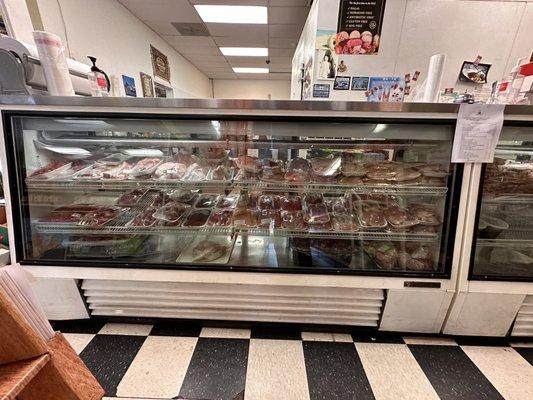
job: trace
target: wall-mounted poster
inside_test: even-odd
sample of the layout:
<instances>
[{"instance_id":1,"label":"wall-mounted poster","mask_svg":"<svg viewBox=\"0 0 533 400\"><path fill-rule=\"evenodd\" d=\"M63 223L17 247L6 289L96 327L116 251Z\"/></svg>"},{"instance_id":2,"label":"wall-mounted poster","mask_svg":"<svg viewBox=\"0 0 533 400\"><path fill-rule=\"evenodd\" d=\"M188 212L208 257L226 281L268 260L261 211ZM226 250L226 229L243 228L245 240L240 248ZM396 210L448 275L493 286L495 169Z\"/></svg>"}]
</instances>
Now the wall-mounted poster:
<instances>
[{"instance_id":1,"label":"wall-mounted poster","mask_svg":"<svg viewBox=\"0 0 533 400\"><path fill-rule=\"evenodd\" d=\"M464 61L461 68L459 76L459 80L462 82L467 82L471 83L482 84L487 83L487 77L491 64L487 64L472 62Z\"/></svg>"},{"instance_id":2,"label":"wall-mounted poster","mask_svg":"<svg viewBox=\"0 0 533 400\"><path fill-rule=\"evenodd\" d=\"M317 29L316 35L315 46L316 49L328 49L335 52L336 36L337 32L335 30L323 29Z\"/></svg>"},{"instance_id":3,"label":"wall-mounted poster","mask_svg":"<svg viewBox=\"0 0 533 400\"><path fill-rule=\"evenodd\" d=\"M365 91L368 89L369 83L369 77L357 77L353 76L351 82L351 90L360 91Z\"/></svg>"},{"instance_id":4,"label":"wall-mounted poster","mask_svg":"<svg viewBox=\"0 0 533 400\"><path fill-rule=\"evenodd\" d=\"M306 64L304 66L302 81L302 100L307 100L311 98L312 92L311 84L312 78L312 72L313 60L311 57Z\"/></svg>"},{"instance_id":5,"label":"wall-mounted poster","mask_svg":"<svg viewBox=\"0 0 533 400\"><path fill-rule=\"evenodd\" d=\"M8 35L7 28L0 10L0 34L4 35Z\"/></svg>"},{"instance_id":6,"label":"wall-mounted poster","mask_svg":"<svg viewBox=\"0 0 533 400\"><path fill-rule=\"evenodd\" d=\"M405 82L403 78L399 77L370 77L369 83L369 87L366 93L367 101L372 102L403 102L405 90Z\"/></svg>"},{"instance_id":7,"label":"wall-mounted poster","mask_svg":"<svg viewBox=\"0 0 533 400\"><path fill-rule=\"evenodd\" d=\"M386 0L341 0L339 10L339 16L335 50L337 54L369 55L378 53L385 6Z\"/></svg>"},{"instance_id":8,"label":"wall-mounted poster","mask_svg":"<svg viewBox=\"0 0 533 400\"><path fill-rule=\"evenodd\" d=\"M316 98L329 98L330 92L330 84L314 84L313 87L313 97Z\"/></svg>"},{"instance_id":9,"label":"wall-mounted poster","mask_svg":"<svg viewBox=\"0 0 533 400\"><path fill-rule=\"evenodd\" d=\"M143 94L144 97L154 97L154 92L153 81L151 76L142 72L141 71L140 75Z\"/></svg>"},{"instance_id":10,"label":"wall-mounted poster","mask_svg":"<svg viewBox=\"0 0 533 400\"><path fill-rule=\"evenodd\" d=\"M350 86L350 77L348 76L337 76L335 79L333 89L336 90L349 90Z\"/></svg>"},{"instance_id":11,"label":"wall-mounted poster","mask_svg":"<svg viewBox=\"0 0 533 400\"><path fill-rule=\"evenodd\" d=\"M319 80L334 80L336 73L337 62L335 53L330 50L317 50L318 67L316 70L316 78Z\"/></svg>"},{"instance_id":12,"label":"wall-mounted poster","mask_svg":"<svg viewBox=\"0 0 533 400\"><path fill-rule=\"evenodd\" d=\"M134 78L124 75L122 75L123 84L125 91L126 96L135 97L137 96L136 92L136 88Z\"/></svg>"},{"instance_id":13,"label":"wall-mounted poster","mask_svg":"<svg viewBox=\"0 0 533 400\"><path fill-rule=\"evenodd\" d=\"M162 53L150 44L150 50L153 69L154 76L159 77L169 82L170 82L170 71L169 64L167 56Z\"/></svg>"}]
</instances>

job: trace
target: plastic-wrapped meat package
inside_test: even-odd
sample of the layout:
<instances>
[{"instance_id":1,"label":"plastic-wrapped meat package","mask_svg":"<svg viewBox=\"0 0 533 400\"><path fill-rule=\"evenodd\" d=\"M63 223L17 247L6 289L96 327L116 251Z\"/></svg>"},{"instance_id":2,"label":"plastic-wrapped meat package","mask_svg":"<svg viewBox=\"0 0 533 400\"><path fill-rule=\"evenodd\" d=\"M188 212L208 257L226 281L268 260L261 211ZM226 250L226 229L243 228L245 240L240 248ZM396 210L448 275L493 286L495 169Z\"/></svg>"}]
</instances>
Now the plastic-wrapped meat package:
<instances>
[{"instance_id":1,"label":"plastic-wrapped meat package","mask_svg":"<svg viewBox=\"0 0 533 400\"><path fill-rule=\"evenodd\" d=\"M159 209L154 213L154 217L158 220L159 224L166 226L178 226L181 222L182 218L187 210L191 207L180 203L174 202L170 202L165 205Z\"/></svg>"},{"instance_id":2,"label":"plastic-wrapped meat package","mask_svg":"<svg viewBox=\"0 0 533 400\"><path fill-rule=\"evenodd\" d=\"M163 191L157 191L157 192L154 199L153 200L151 205L156 207L160 207L163 206L172 201L171 197L165 192Z\"/></svg>"},{"instance_id":3,"label":"plastic-wrapped meat package","mask_svg":"<svg viewBox=\"0 0 533 400\"><path fill-rule=\"evenodd\" d=\"M185 152L179 152L179 153L172 156L172 160L178 163L183 164L187 167L191 166L191 165L199 162L198 157L189 153Z\"/></svg>"},{"instance_id":4,"label":"plastic-wrapped meat package","mask_svg":"<svg viewBox=\"0 0 533 400\"><path fill-rule=\"evenodd\" d=\"M230 171L227 167L222 165L219 165L212 169L208 178L209 180L218 181L226 181L230 179L231 175Z\"/></svg>"},{"instance_id":5,"label":"plastic-wrapped meat package","mask_svg":"<svg viewBox=\"0 0 533 400\"><path fill-rule=\"evenodd\" d=\"M313 204L323 204L324 202L324 198L322 194L320 193L307 193L305 196L304 201L307 207L308 207Z\"/></svg>"},{"instance_id":6,"label":"plastic-wrapped meat package","mask_svg":"<svg viewBox=\"0 0 533 400\"><path fill-rule=\"evenodd\" d=\"M242 209L235 210L233 218L235 227L253 228L259 225L260 216L260 212L256 210Z\"/></svg>"},{"instance_id":7,"label":"plastic-wrapped meat package","mask_svg":"<svg viewBox=\"0 0 533 400\"><path fill-rule=\"evenodd\" d=\"M311 174L311 180L316 183L321 183L332 184L337 183L338 175L324 176L326 175L319 175L317 174L313 171Z\"/></svg>"},{"instance_id":8,"label":"plastic-wrapped meat package","mask_svg":"<svg viewBox=\"0 0 533 400\"><path fill-rule=\"evenodd\" d=\"M177 189L170 194L170 198L175 201L178 202L185 204L192 205L197 201L198 195L196 192L186 189Z\"/></svg>"},{"instance_id":9,"label":"plastic-wrapped meat package","mask_svg":"<svg viewBox=\"0 0 533 400\"><path fill-rule=\"evenodd\" d=\"M219 195L213 194L202 194L198 199L196 203L195 204L195 208L213 208L215 205L219 197Z\"/></svg>"},{"instance_id":10,"label":"plastic-wrapped meat package","mask_svg":"<svg viewBox=\"0 0 533 400\"><path fill-rule=\"evenodd\" d=\"M240 156L235 159L235 162L237 166L240 170L243 170L250 173L257 174L261 171L261 166L260 162L257 157L247 156Z\"/></svg>"},{"instance_id":11,"label":"plastic-wrapped meat package","mask_svg":"<svg viewBox=\"0 0 533 400\"><path fill-rule=\"evenodd\" d=\"M97 160L97 163L109 166L116 166L120 164L121 162L125 161L131 157L123 154L117 153L119 154L112 154L105 157Z\"/></svg>"},{"instance_id":12,"label":"plastic-wrapped meat package","mask_svg":"<svg viewBox=\"0 0 533 400\"><path fill-rule=\"evenodd\" d=\"M334 213L332 218L332 222L333 230L338 231L357 231L357 226L354 221L352 216L347 213Z\"/></svg>"},{"instance_id":13,"label":"plastic-wrapped meat package","mask_svg":"<svg viewBox=\"0 0 533 400\"><path fill-rule=\"evenodd\" d=\"M388 208L384 211L385 217L388 223L394 228L406 228L411 227L418 224L418 219L407 209L397 206L393 206Z\"/></svg>"},{"instance_id":14,"label":"plastic-wrapped meat package","mask_svg":"<svg viewBox=\"0 0 533 400\"><path fill-rule=\"evenodd\" d=\"M184 180L191 181L205 181L209 175L210 169L209 167L201 167L197 164L193 164L189 169L189 171L184 178Z\"/></svg>"},{"instance_id":15,"label":"plastic-wrapped meat package","mask_svg":"<svg viewBox=\"0 0 533 400\"><path fill-rule=\"evenodd\" d=\"M229 195L227 196L221 196L217 202L215 206L216 208L221 209L232 209L236 207L238 203L239 197L238 195Z\"/></svg>"},{"instance_id":16,"label":"plastic-wrapped meat package","mask_svg":"<svg viewBox=\"0 0 533 400\"><path fill-rule=\"evenodd\" d=\"M132 169L133 168L131 164L127 162L123 162L118 166L107 171L103 173L103 179L107 179L122 180L128 179L131 175Z\"/></svg>"},{"instance_id":17,"label":"plastic-wrapped meat package","mask_svg":"<svg viewBox=\"0 0 533 400\"><path fill-rule=\"evenodd\" d=\"M339 185L340 184L347 185L359 185L363 183L363 179L361 177L353 176L346 176L342 175L338 180Z\"/></svg>"},{"instance_id":18,"label":"plastic-wrapped meat package","mask_svg":"<svg viewBox=\"0 0 533 400\"><path fill-rule=\"evenodd\" d=\"M437 234L438 232L437 227L428 225L424 225L421 224L411 227L409 231L412 233L419 234Z\"/></svg>"},{"instance_id":19,"label":"plastic-wrapped meat package","mask_svg":"<svg viewBox=\"0 0 533 400\"><path fill-rule=\"evenodd\" d=\"M98 210L101 206L95 204L85 203L80 203L78 204L73 204L69 205L61 206L53 210L53 212L68 212L85 213L94 211Z\"/></svg>"},{"instance_id":20,"label":"plastic-wrapped meat package","mask_svg":"<svg viewBox=\"0 0 533 400\"><path fill-rule=\"evenodd\" d=\"M399 266L398 261L398 252L392 243L386 242L375 245L375 253L373 256L376 263L383 269L389 270L394 269L398 269Z\"/></svg>"},{"instance_id":21,"label":"plastic-wrapped meat package","mask_svg":"<svg viewBox=\"0 0 533 400\"><path fill-rule=\"evenodd\" d=\"M282 228L287 229L293 229L302 230L308 228L304 220L304 215L303 211L281 211L281 224Z\"/></svg>"},{"instance_id":22,"label":"plastic-wrapped meat package","mask_svg":"<svg viewBox=\"0 0 533 400\"><path fill-rule=\"evenodd\" d=\"M446 186L446 182L444 178L432 177L430 177L424 176L422 180L419 183L422 185L436 187L442 187Z\"/></svg>"},{"instance_id":23,"label":"plastic-wrapped meat package","mask_svg":"<svg viewBox=\"0 0 533 400\"><path fill-rule=\"evenodd\" d=\"M171 162L166 162L159 165L154 172L153 175L154 178L160 180L178 180L182 179L185 174L187 170L187 166L183 163Z\"/></svg>"},{"instance_id":24,"label":"plastic-wrapped meat package","mask_svg":"<svg viewBox=\"0 0 533 400\"><path fill-rule=\"evenodd\" d=\"M130 191L124 194L118 199L117 204L123 206L132 206L137 205L140 201L146 194L148 191L148 189L142 188L138 188Z\"/></svg>"},{"instance_id":25,"label":"plastic-wrapped meat package","mask_svg":"<svg viewBox=\"0 0 533 400\"><path fill-rule=\"evenodd\" d=\"M205 209L198 209L200 210L195 210L189 213L184 223L183 222L183 226L188 227L199 227L204 226L208 219L211 212L211 210Z\"/></svg>"},{"instance_id":26,"label":"plastic-wrapped meat package","mask_svg":"<svg viewBox=\"0 0 533 400\"><path fill-rule=\"evenodd\" d=\"M306 220L310 225L315 224L321 224L326 223L330 221L330 217L327 208L325 204L312 204L307 207L307 213Z\"/></svg>"},{"instance_id":27,"label":"plastic-wrapped meat package","mask_svg":"<svg viewBox=\"0 0 533 400\"><path fill-rule=\"evenodd\" d=\"M417 168L425 177L436 178L445 178L448 174L447 166L446 168L445 166L438 164L428 164L417 167Z\"/></svg>"},{"instance_id":28,"label":"plastic-wrapped meat package","mask_svg":"<svg viewBox=\"0 0 533 400\"><path fill-rule=\"evenodd\" d=\"M157 210L157 208L151 206L146 208L141 212L130 222L130 226L135 227L151 227L156 223L156 219L154 215Z\"/></svg>"},{"instance_id":29,"label":"plastic-wrapped meat package","mask_svg":"<svg viewBox=\"0 0 533 400\"><path fill-rule=\"evenodd\" d=\"M200 159L201 164L210 166L214 166L219 165L223 163L227 160L227 150L221 148L217 148L214 147L207 149L207 151L202 151L201 156L201 161Z\"/></svg>"},{"instance_id":30,"label":"plastic-wrapped meat package","mask_svg":"<svg viewBox=\"0 0 533 400\"><path fill-rule=\"evenodd\" d=\"M436 226L441 225L442 221L439 217L434 206L428 204L414 203L407 206L410 211L418 221L420 225L425 225Z\"/></svg>"},{"instance_id":31,"label":"plastic-wrapped meat package","mask_svg":"<svg viewBox=\"0 0 533 400\"><path fill-rule=\"evenodd\" d=\"M259 162L262 167L271 167L269 168L277 167L282 170L284 169L284 164L282 160L275 159L269 158L262 158L264 159L259 159Z\"/></svg>"},{"instance_id":32,"label":"plastic-wrapped meat package","mask_svg":"<svg viewBox=\"0 0 533 400\"><path fill-rule=\"evenodd\" d=\"M259 193L253 192L244 192L240 195L237 207L242 208L249 209L253 209L257 208L258 204L258 200L260 196Z\"/></svg>"},{"instance_id":33,"label":"plastic-wrapped meat package","mask_svg":"<svg viewBox=\"0 0 533 400\"><path fill-rule=\"evenodd\" d=\"M231 225L233 217L233 210L214 210L209 217L207 223L208 226L221 227L228 227Z\"/></svg>"},{"instance_id":34,"label":"plastic-wrapped meat package","mask_svg":"<svg viewBox=\"0 0 533 400\"><path fill-rule=\"evenodd\" d=\"M81 171L86 170L84 169L89 169L92 164L84 160L76 160L71 163L71 167L66 170L55 175L53 179L58 179L58 180L75 178L74 177Z\"/></svg>"},{"instance_id":35,"label":"plastic-wrapped meat package","mask_svg":"<svg viewBox=\"0 0 533 400\"><path fill-rule=\"evenodd\" d=\"M281 228L281 216L280 211L276 210L269 209L265 209L260 211L259 220L259 228L269 228L273 226L275 228Z\"/></svg>"},{"instance_id":36,"label":"plastic-wrapped meat package","mask_svg":"<svg viewBox=\"0 0 533 400\"><path fill-rule=\"evenodd\" d=\"M39 220L39 222L54 223L59 223L72 224L77 223L88 213L85 211L70 210L56 211L56 209L53 213Z\"/></svg>"},{"instance_id":37,"label":"plastic-wrapped meat package","mask_svg":"<svg viewBox=\"0 0 533 400\"><path fill-rule=\"evenodd\" d=\"M328 231L332 230L332 223L330 219L329 221L325 222L310 224L309 225L309 231L312 232Z\"/></svg>"},{"instance_id":38,"label":"plastic-wrapped meat package","mask_svg":"<svg viewBox=\"0 0 533 400\"><path fill-rule=\"evenodd\" d=\"M431 271L435 269L435 264L434 253L427 246L421 245L414 249L403 251L398 252L398 263L401 268L409 270L418 271Z\"/></svg>"},{"instance_id":39,"label":"plastic-wrapped meat package","mask_svg":"<svg viewBox=\"0 0 533 400\"><path fill-rule=\"evenodd\" d=\"M102 226L106 224L117 217L120 213L121 209L117 207L100 207L99 209L89 213L85 214L83 218L79 221L79 225L87 226L96 227Z\"/></svg>"},{"instance_id":40,"label":"plastic-wrapped meat package","mask_svg":"<svg viewBox=\"0 0 533 400\"><path fill-rule=\"evenodd\" d=\"M346 207L346 203L344 198L340 197L336 197L332 198L325 199L325 203L329 212L338 213L346 213L349 211Z\"/></svg>"},{"instance_id":41,"label":"plastic-wrapped meat package","mask_svg":"<svg viewBox=\"0 0 533 400\"><path fill-rule=\"evenodd\" d=\"M257 181L259 178L259 173L256 173L243 170L239 170L235 176L235 181Z\"/></svg>"},{"instance_id":42,"label":"plastic-wrapped meat package","mask_svg":"<svg viewBox=\"0 0 533 400\"><path fill-rule=\"evenodd\" d=\"M162 161L158 158L145 158L138 161L132 170L132 176L137 177L143 176L150 175L155 171L157 167Z\"/></svg>"},{"instance_id":43,"label":"plastic-wrapped meat package","mask_svg":"<svg viewBox=\"0 0 533 400\"><path fill-rule=\"evenodd\" d=\"M401 183L402 182L412 181L420 177L421 173L415 169L413 168L401 168L396 171L396 173L388 180L395 182Z\"/></svg>"},{"instance_id":44,"label":"plastic-wrapped meat package","mask_svg":"<svg viewBox=\"0 0 533 400\"><path fill-rule=\"evenodd\" d=\"M47 179L53 176L53 173L58 172L63 167L67 168L68 163L61 161L52 161L46 165L34 171L28 178L38 178Z\"/></svg>"},{"instance_id":45,"label":"plastic-wrapped meat package","mask_svg":"<svg viewBox=\"0 0 533 400\"><path fill-rule=\"evenodd\" d=\"M365 176L367 174L368 170L363 163L359 163L343 162L340 169L343 175L347 177L357 177L361 178Z\"/></svg>"},{"instance_id":46,"label":"plastic-wrapped meat package","mask_svg":"<svg viewBox=\"0 0 533 400\"><path fill-rule=\"evenodd\" d=\"M280 196L276 195L261 195L258 200L258 206L260 210L279 210L281 207L281 201Z\"/></svg>"},{"instance_id":47,"label":"plastic-wrapped meat package","mask_svg":"<svg viewBox=\"0 0 533 400\"><path fill-rule=\"evenodd\" d=\"M284 180L284 173L282 169L278 166L271 167L269 166L264 166L260 175L260 179L263 181L270 182L280 182Z\"/></svg>"},{"instance_id":48,"label":"plastic-wrapped meat package","mask_svg":"<svg viewBox=\"0 0 533 400\"><path fill-rule=\"evenodd\" d=\"M287 181L299 183L306 183L310 181L310 176L311 166L308 160L298 157L290 161L287 167L287 170L284 177Z\"/></svg>"},{"instance_id":49,"label":"plastic-wrapped meat package","mask_svg":"<svg viewBox=\"0 0 533 400\"><path fill-rule=\"evenodd\" d=\"M321 177L333 177L338 175L340 170L341 162L341 157L318 157L310 159L310 163L312 168L313 175Z\"/></svg>"},{"instance_id":50,"label":"plastic-wrapped meat package","mask_svg":"<svg viewBox=\"0 0 533 400\"><path fill-rule=\"evenodd\" d=\"M364 228L375 229L384 228L388 225L382 210L377 209L373 208L367 208L361 210L358 215L359 222L360 226Z\"/></svg>"},{"instance_id":51,"label":"plastic-wrapped meat package","mask_svg":"<svg viewBox=\"0 0 533 400\"><path fill-rule=\"evenodd\" d=\"M109 169L107 166L103 165L95 165L94 167L77 175L76 179L85 180L95 180L102 179L104 175Z\"/></svg>"},{"instance_id":52,"label":"plastic-wrapped meat package","mask_svg":"<svg viewBox=\"0 0 533 400\"><path fill-rule=\"evenodd\" d=\"M302 204L301 197L299 196L283 196L281 199L281 209L285 211L301 211L302 209Z\"/></svg>"}]
</instances>

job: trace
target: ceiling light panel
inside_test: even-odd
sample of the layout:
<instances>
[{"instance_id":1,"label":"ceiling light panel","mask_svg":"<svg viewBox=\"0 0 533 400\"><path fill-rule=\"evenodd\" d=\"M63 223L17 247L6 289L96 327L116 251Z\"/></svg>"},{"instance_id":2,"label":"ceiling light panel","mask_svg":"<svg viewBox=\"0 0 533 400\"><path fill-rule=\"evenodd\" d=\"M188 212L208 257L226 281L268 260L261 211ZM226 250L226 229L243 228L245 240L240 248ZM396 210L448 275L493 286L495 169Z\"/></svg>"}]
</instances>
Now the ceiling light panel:
<instances>
[{"instance_id":1,"label":"ceiling light panel","mask_svg":"<svg viewBox=\"0 0 533 400\"><path fill-rule=\"evenodd\" d=\"M248 24L268 24L267 7L255 6L240 6L218 5L194 5L202 20L207 23L225 23Z\"/></svg>"},{"instance_id":2,"label":"ceiling light panel","mask_svg":"<svg viewBox=\"0 0 533 400\"><path fill-rule=\"evenodd\" d=\"M224 56L236 56L255 57L268 56L268 48L244 47L220 47L220 50Z\"/></svg>"},{"instance_id":3,"label":"ceiling light panel","mask_svg":"<svg viewBox=\"0 0 533 400\"><path fill-rule=\"evenodd\" d=\"M268 74L269 72L269 68L261 68L241 67L233 67L233 71L236 73L242 73L261 74Z\"/></svg>"}]
</instances>

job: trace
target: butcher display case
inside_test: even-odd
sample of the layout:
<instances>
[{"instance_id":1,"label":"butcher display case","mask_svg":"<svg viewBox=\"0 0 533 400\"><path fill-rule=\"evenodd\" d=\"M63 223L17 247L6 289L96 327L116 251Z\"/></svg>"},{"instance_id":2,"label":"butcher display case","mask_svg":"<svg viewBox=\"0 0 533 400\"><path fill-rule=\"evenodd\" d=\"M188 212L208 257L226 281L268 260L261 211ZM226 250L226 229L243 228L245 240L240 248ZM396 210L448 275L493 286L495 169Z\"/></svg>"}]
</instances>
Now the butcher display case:
<instances>
[{"instance_id":1,"label":"butcher display case","mask_svg":"<svg viewBox=\"0 0 533 400\"><path fill-rule=\"evenodd\" d=\"M484 165L481 172L481 181L478 198L478 206L471 260L470 279L477 280L533 280L533 128L526 126L505 126L502 132L495 153L494 163Z\"/></svg>"},{"instance_id":2,"label":"butcher display case","mask_svg":"<svg viewBox=\"0 0 533 400\"><path fill-rule=\"evenodd\" d=\"M451 119L416 119L402 120L381 118L277 117L275 113L249 116L233 111L210 115L197 112L186 115L77 112L4 112L5 149L10 169L11 195L18 263L25 265L36 265L261 271L434 277L449 278L463 165L450 163L455 120Z\"/></svg>"}]
</instances>

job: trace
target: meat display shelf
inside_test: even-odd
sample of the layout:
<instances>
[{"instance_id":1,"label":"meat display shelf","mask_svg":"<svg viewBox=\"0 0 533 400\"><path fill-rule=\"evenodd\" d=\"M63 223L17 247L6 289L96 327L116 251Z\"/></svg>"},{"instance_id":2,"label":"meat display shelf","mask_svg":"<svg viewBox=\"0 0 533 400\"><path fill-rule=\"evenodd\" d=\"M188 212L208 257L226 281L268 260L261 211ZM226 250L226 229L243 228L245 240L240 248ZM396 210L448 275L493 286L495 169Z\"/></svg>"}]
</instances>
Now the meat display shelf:
<instances>
[{"instance_id":1,"label":"meat display shelf","mask_svg":"<svg viewBox=\"0 0 533 400\"><path fill-rule=\"evenodd\" d=\"M517 239L519 238L511 239L499 239L501 238L493 239L478 239L476 242L477 246L482 247L510 247L508 246L516 247L514 246L521 247L533 247L533 240L530 235L528 239Z\"/></svg>"},{"instance_id":2,"label":"meat display shelf","mask_svg":"<svg viewBox=\"0 0 533 400\"><path fill-rule=\"evenodd\" d=\"M232 227L170 227L160 226L140 227L128 226L126 221L131 219L123 217L106 225L99 227L82 226L74 224L36 222L32 225L37 232L45 233L87 235L91 234L102 235L127 234L195 234L218 235L228 235L237 234L249 236L263 236L286 237L341 239L369 240L402 241L433 242L439 239L440 235L432 234L397 233L372 231L357 231L353 232L343 231L318 231L274 229Z\"/></svg>"},{"instance_id":3,"label":"meat display shelf","mask_svg":"<svg viewBox=\"0 0 533 400\"><path fill-rule=\"evenodd\" d=\"M318 191L326 193L343 193L349 190L360 194L371 193L417 195L442 196L447 193L448 188L444 186L440 187L411 185L376 185L354 184L318 183L268 182L256 180L244 181L239 180L223 181L190 181L168 180L142 180L138 179L126 180L75 180L26 180L27 188L33 190L66 190L66 191L91 189L96 190L127 190L139 187L163 189L168 188L181 188L196 189L215 188L220 190L237 188L250 189L258 189L266 191L293 192L309 192Z\"/></svg>"}]
</instances>

